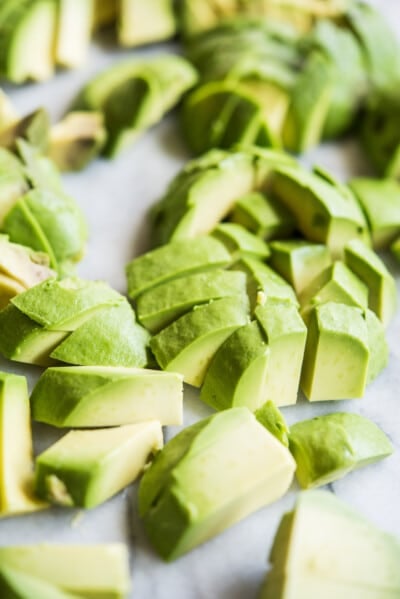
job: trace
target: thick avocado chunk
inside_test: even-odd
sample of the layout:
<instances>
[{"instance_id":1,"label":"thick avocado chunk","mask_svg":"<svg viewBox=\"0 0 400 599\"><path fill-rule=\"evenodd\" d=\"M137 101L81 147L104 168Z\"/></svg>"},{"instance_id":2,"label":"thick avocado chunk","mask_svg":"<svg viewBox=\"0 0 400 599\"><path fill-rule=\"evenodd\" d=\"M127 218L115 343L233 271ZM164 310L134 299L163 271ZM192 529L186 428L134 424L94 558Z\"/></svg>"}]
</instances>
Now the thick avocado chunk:
<instances>
[{"instance_id":1,"label":"thick avocado chunk","mask_svg":"<svg viewBox=\"0 0 400 599\"><path fill-rule=\"evenodd\" d=\"M128 302L124 301L116 306L104 307L98 311L61 342L51 354L52 359L70 364L86 366L106 366L145 367L148 361L147 348L150 336L146 330L136 322L135 314Z\"/></svg>"},{"instance_id":2,"label":"thick avocado chunk","mask_svg":"<svg viewBox=\"0 0 400 599\"><path fill-rule=\"evenodd\" d=\"M266 240L289 237L293 232L295 226L295 222L291 213L279 202L275 198L260 192L252 192L237 200L230 216L230 220L241 225L258 236Z\"/></svg>"},{"instance_id":3,"label":"thick avocado chunk","mask_svg":"<svg viewBox=\"0 0 400 599\"><path fill-rule=\"evenodd\" d=\"M0 547L0 562L3 567L46 582L74 596L90 599L97 597L104 599L125 599L130 589L130 581L128 555L127 549L123 544L112 543L93 545L72 545L46 544Z\"/></svg>"},{"instance_id":4,"label":"thick avocado chunk","mask_svg":"<svg viewBox=\"0 0 400 599\"><path fill-rule=\"evenodd\" d=\"M296 461L297 466L296 476L302 488L312 488L330 483L341 478L353 470L378 461L392 454L393 448L389 440L379 427L366 418L357 414L347 413L334 413L325 415L291 425L289 438L290 442L290 450Z\"/></svg>"},{"instance_id":5,"label":"thick avocado chunk","mask_svg":"<svg viewBox=\"0 0 400 599\"><path fill-rule=\"evenodd\" d=\"M159 420L163 425L182 424L182 377L175 373L166 373L144 369L116 367L82 366L56 367L47 369L41 376L32 393L31 400L33 419L59 427L93 428L131 424L153 419Z\"/></svg>"},{"instance_id":6,"label":"thick avocado chunk","mask_svg":"<svg viewBox=\"0 0 400 599\"><path fill-rule=\"evenodd\" d=\"M370 358L367 377L367 384L374 380L387 365L389 356L389 349L385 334L385 330L382 323L373 311L367 309L364 313L364 318L367 325L368 339L370 354Z\"/></svg>"},{"instance_id":7,"label":"thick avocado chunk","mask_svg":"<svg viewBox=\"0 0 400 599\"><path fill-rule=\"evenodd\" d=\"M139 512L143 519L146 531L157 552L166 560L173 560L214 536L259 508L276 500L286 492L293 477L294 463L289 451L261 425L247 408L234 408L217 414L182 431L157 455L151 467L145 473L139 486Z\"/></svg>"},{"instance_id":8,"label":"thick avocado chunk","mask_svg":"<svg viewBox=\"0 0 400 599\"><path fill-rule=\"evenodd\" d=\"M197 387L202 385L207 370L216 351L235 329L249 322L248 306L243 304L236 298L222 298L203 305L197 306L164 329L150 340L150 347L160 367L164 370L181 373L185 382Z\"/></svg>"},{"instance_id":9,"label":"thick avocado chunk","mask_svg":"<svg viewBox=\"0 0 400 599\"><path fill-rule=\"evenodd\" d=\"M273 299L268 299L265 303L256 307L254 315L266 336L270 352L267 368L266 389L266 396L278 406L290 405L296 403L307 335L307 330L298 312L297 308L292 302Z\"/></svg>"},{"instance_id":10,"label":"thick avocado chunk","mask_svg":"<svg viewBox=\"0 0 400 599\"><path fill-rule=\"evenodd\" d=\"M163 447L163 436L160 422L152 419L146 422L113 428L69 432L57 442L37 457L35 473L35 490L37 495L53 503L66 506L80 506L86 508L92 508L102 503L136 480L148 464L150 457Z\"/></svg>"},{"instance_id":11,"label":"thick avocado chunk","mask_svg":"<svg viewBox=\"0 0 400 599\"><path fill-rule=\"evenodd\" d=\"M390 179L382 180L367 178L358 178L350 181L349 185L359 201L365 213L368 220L373 246L376 249L387 248L400 232L400 183Z\"/></svg>"},{"instance_id":12,"label":"thick avocado chunk","mask_svg":"<svg viewBox=\"0 0 400 599\"><path fill-rule=\"evenodd\" d=\"M286 447L289 447L289 429L284 417L274 402L269 400L254 412L258 421L272 434Z\"/></svg>"},{"instance_id":13,"label":"thick avocado chunk","mask_svg":"<svg viewBox=\"0 0 400 599\"><path fill-rule=\"evenodd\" d=\"M322 244L312 243L302 240L281 240L279 241L273 241L269 246L271 254L269 261L271 265L294 289L298 295L323 271L331 264L331 257L328 248Z\"/></svg>"},{"instance_id":14,"label":"thick avocado chunk","mask_svg":"<svg viewBox=\"0 0 400 599\"><path fill-rule=\"evenodd\" d=\"M301 381L301 387L309 401L319 401L360 398L364 395L369 365L370 356L367 326L362 312L359 308L340 303L328 302L317 306L310 313L308 325L308 332Z\"/></svg>"},{"instance_id":15,"label":"thick avocado chunk","mask_svg":"<svg viewBox=\"0 0 400 599\"><path fill-rule=\"evenodd\" d=\"M344 252L344 259L349 268L363 281L368 288L369 292L369 298L368 303L369 307L378 317L386 327L394 315L397 307L397 294L395 281L394 279L379 256L359 240L352 240L346 246Z\"/></svg>"},{"instance_id":16,"label":"thick avocado chunk","mask_svg":"<svg viewBox=\"0 0 400 599\"><path fill-rule=\"evenodd\" d=\"M172 0L147 0L144 2L141 0L121 0L119 7L118 30L118 38L121 45L130 47L168 39L174 36L177 27Z\"/></svg>"},{"instance_id":17,"label":"thick avocado chunk","mask_svg":"<svg viewBox=\"0 0 400 599\"><path fill-rule=\"evenodd\" d=\"M369 235L366 220L355 198L349 190L329 182L316 173L310 173L299 167L283 166L277 169L272 181L273 190L279 200L285 204L295 217L298 228L308 240L326 244L334 258L340 257L347 242L351 239L369 240Z\"/></svg>"},{"instance_id":18,"label":"thick avocado chunk","mask_svg":"<svg viewBox=\"0 0 400 599\"><path fill-rule=\"evenodd\" d=\"M238 224L234 223L222 223L214 229L212 235L221 241L232 255L233 259L243 256L249 255L257 258L261 260L269 258L270 253L269 248L265 242L255 235L246 230L245 228Z\"/></svg>"},{"instance_id":19,"label":"thick avocado chunk","mask_svg":"<svg viewBox=\"0 0 400 599\"><path fill-rule=\"evenodd\" d=\"M138 319L151 333L157 333L196 306L225 297L236 298L240 303L245 304L247 299L246 282L246 277L244 273L216 269L212 271L193 274L170 281L150 289L139 296L136 303Z\"/></svg>"},{"instance_id":20,"label":"thick avocado chunk","mask_svg":"<svg viewBox=\"0 0 400 599\"><path fill-rule=\"evenodd\" d=\"M3 129L0 133L0 146L14 152L17 150L17 140L22 139L40 151L44 153L47 149L49 137L50 123L48 114L45 109L40 108L27 116L11 124L9 128Z\"/></svg>"},{"instance_id":21,"label":"thick avocado chunk","mask_svg":"<svg viewBox=\"0 0 400 599\"><path fill-rule=\"evenodd\" d=\"M55 57L57 64L69 68L77 68L83 65L87 57L91 38L92 29L94 14L94 8L95 0L59 0L58 4L56 32Z\"/></svg>"},{"instance_id":22,"label":"thick avocado chunk","mask_svg":"<svg viewBox=\"0 0 400 599\"><path fill-rule=\"evenodd\" d=\"M4 566L0 566L0 592L3 599L82 599L82 595L73 595L62 590L58 587L38 578L28 575L20 571Z\"/></svg>"},{"instance_id":23,"label":"thick avocado chunk","mask_svg":"<svg viewBox=\"0 0 400 599\"><path fill-rule=\"evenodd\" d=\"M269 558L272 566L260 597L264 599L335 599L339 597L346 599L395 599L400 589L400 577L397 566L400 558L400 544L396 538L381 531L330 492L313 490L300 492L294 510L283 517Z\"/></svg>"},{"instance_id":24,"label":"thick avocado chunk","mask_svg":"<svg viewBox=\"0 0 400 599\"><path fill-rule=\"evenodd\" d=\"M27 383L25 377L0 372L0 517L35 511L46 506L33 497L33 460L32 437L30 421L30 410Z\"/></svg>"},{"instance_id":25,"label":"thick avocado chunk","mask_svg":"<svg viewBox=\"0 0 400 599\"><path fill-rule=\"evenodd\" d=\"M193 240L187 240L175 241L153 250L135 259L126 266L126 271L128 282L128 294L130 298L135 299L141 294L161 284L166 283L175 279L200 272L206 272L216 268L228 266L231 261L230 254L221 242L210 236L204 236Z\"/></svg>"}]
</instances>

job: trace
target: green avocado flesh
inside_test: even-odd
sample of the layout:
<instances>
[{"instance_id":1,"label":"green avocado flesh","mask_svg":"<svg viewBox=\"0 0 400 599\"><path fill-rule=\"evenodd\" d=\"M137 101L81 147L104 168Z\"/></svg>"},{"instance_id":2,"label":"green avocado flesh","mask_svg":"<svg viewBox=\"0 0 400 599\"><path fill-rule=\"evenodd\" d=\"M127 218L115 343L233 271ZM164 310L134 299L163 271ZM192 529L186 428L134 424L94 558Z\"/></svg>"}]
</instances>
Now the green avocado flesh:
<instances>
[{"instance_id":1,"label":"green avocado flesh","mask_svg":"<svg viewBox=\"0 0 400 599\"><path fill-rule=\"evenodd\" d=\"M289 236L293 232L295 223L292 215L284 206L273 198L260 192L254 192L246 195L236 201L230 216L230 220L241 225L258 236L266 240L284 238Z\"/></svg>"},{"instance_id":2,"label":"green avocado flesh","mask_svg":"<svg viewBox=\"0 0 400 599\"><path fill-rule=\"evenodd\" d=\"M82 599L82 595L71 594L64 591L58 587L43 580L26 574L15 569L4 566L0 566L0 590L1 596L5 599Z\"/></svg>"}]
</instances>

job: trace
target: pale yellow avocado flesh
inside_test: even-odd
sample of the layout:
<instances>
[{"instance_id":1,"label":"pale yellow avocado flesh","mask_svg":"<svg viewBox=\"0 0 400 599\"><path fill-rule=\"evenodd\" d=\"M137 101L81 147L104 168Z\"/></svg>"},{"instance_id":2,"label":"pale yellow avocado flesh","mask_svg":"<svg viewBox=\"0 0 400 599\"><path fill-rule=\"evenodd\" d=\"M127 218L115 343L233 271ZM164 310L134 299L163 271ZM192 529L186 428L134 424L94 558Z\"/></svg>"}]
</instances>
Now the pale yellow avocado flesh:
<instances>
[{"instance_id":1,"label":"pale yellow avocado flesh","mask_svg":"<svg viewBox=\"0 0 400 599\"><path fill-rule=\"evenodd\" d=\"M76 68L82 65L85 61L91 36L92 25L94 16L94 0L60 0L58 8L57 23L56 50L56 63L69 68Z\"/></svg>"},{"instance_id":2,"label":"pale yellow avocado flesh","mask_svg":"<svg viewBox=\"0 0 400 599\"><path fill-rule=\"evenodd\" d=\"M173 13L172 0L120 0L118 33L120 43L124 46L133 46L166 39L174 35L176 28L175 19Z\"/></svg>"}]
</instances>

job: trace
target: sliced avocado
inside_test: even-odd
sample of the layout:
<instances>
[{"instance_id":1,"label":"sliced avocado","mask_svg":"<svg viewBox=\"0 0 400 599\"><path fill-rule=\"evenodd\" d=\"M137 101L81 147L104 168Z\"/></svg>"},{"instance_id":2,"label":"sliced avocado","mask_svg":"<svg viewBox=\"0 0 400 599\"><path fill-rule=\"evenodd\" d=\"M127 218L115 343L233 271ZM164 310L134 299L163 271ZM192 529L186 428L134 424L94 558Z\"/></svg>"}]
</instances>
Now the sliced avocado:
<instances>
[{"instance_id":1,"label":"sliced avocado","mask_svg":"<svg viewBox=\"0 0 400 599\"><path fill-rule=\"evenodd\" d=\"M247 255L252 256L261 260L269 258L270 252L266 243L258 237L248 231L240 225L235 223L222 223L216 227L212 233L213 236L221 241L232 255L233 259Z\"/></svg>"},{"instance_id":2,"label":"sliced avocado","mask_svg":"<svg viewBox=\"0 0 400 599\"><path fill-rule=\"evenodd\" d=\"M113 428L84 431L71 431L37 457L35 476L35 490L38 496L53 503L68 506L80 506L86 508L92 508L102 503L136 480L145 468L153 455L163 447L163 438L161 424L155 420Z\"/></svg>"},{"instance_id":3,"label":"sliced avocado","mask_svg":"<svg viewBox=\"0 0 400 599\"><path fill-rule=\"evenodd\" d=\"M1 596L5 599L82 599L82 595L73 595L63 591L58 587L38 578L26 574L20 571L4 566L0 566L0 590Z\"/></svg>"},{"instance_id":4,"label":"sliced avocado","mask_svg":"<svg viewBox=\"0 0 400 599\"><path fill-rule=\"evenodd\" d=\"M38 421L47 423L58 427L93 428L131 424L153 419L159 420L162 425L177 425L182 423L182 378L179 374L134 368L87 366L73 366L71 367L55 367L47 369L40 378L33 391L31 398L33 418Z\"/></svg>"},{"instance_id":5,"label":"sliced avocado","mask_svg":"<svg viewBox=\"0 0 400 599\"><path fill-rule=\"evenodd\" d=\"M207 303L212 300L228 297L236 298L239 302L245 304L247 298L246 283L246 277L244 273L216 269L212 271L193 274L170 281L150 289L139 296L136 306L139 321L149 330L153 333L157 333L197 305Z\"/></svg>"},{"instance_id":6,"label":"sliced avocado","mask_svg":"<svg viewBox=\"0 0 400 599\"><path fill-rule=\"evenodd\" d=\"M136 323L135 314L128 302L124 301L117 305L103 307L82 324L57 346L51 354L52 359L70 364L86 366L107 366L144 367L148 364L147 348L150 336L145 329Z\"/></svg>"},{"instance_id":7,"label":"sliced avocado","mask_svg":"<svg viewBox=\"0 0 400 599\"><path fill-rule=\"evenodd\" d=\"M74 596L90 599L97 597L104 599L125 599L130 589L130 581L128 552L125 545L116 543L92 545L76 545L44 544L0 547L0 563L6 568L30 577L34 577ZM39 596L33 597L29 599L39 599Z\"/></svg>"},{"instance_id":8,"label":"sliced avocado","mask_svg":"<svg viewBox=\"0 0 400 599\"><path fill-rule=\"evenodd\" d=\"M278 168L272 181L273 190L280 201L287 206L296 219L297 227L308 240L327 244L334 258L340 257L344 247L349 240L356 238L365 240L369 239L368 227L364 216L355 198L349 190L329 182L316 173L310 173L303 169L289 166L283 166Z\"/></svg>"},{"instance_id":9,"label":"sliced avocado","mask_svg":"<svg viewBox=\"0 0 400 599\"><path fill-rule=\"evenodd\" d=\"M269 246L271 253L269 261L271 265L294 289L297 295L302 293L315 278L331 264L331 258L328 248L322 244L311 243L303 240L287 240L282 241L273 241Z\"/></svg>"},{"instance_id":10,"label":"sliced avocado","mask_svg":"<svg viewBox=\"0 0 400 599\"><path fill-rule=\"evenodd\" d=\"M369 298L368 305L371 310L374 311L385 327L386 327L396 311L397 305L397 294L395 281L383 262L377 254L360 241L355 239L349 242L346 246L344 252L344 259L349 268L363 281L368 288L369 292Z\"/></svg>"},{"instance_id":11,"label":"sliced avocado","mask_svg":"<svg viewBox=\"0 0 400 599\"><path fill-rule=\"evenodd\" d=\"M45 109L40 108L20 120L11 124L8 128L4 129L0 132L0 146L14 152L17 150L17 139L23 139L41 152L45 152L48 145L50 126L49 116Z\"/></svg>"},{"instance_id":12,"label":"sliced avocado","mask_svg":"<svg viewBox=\"0 0 400 599\"><path fill-rule=\"evenodd\" d=\"M94 14L94 8L95 0L60 0L58 3L56 33L55 59L57 64L69 68L77 68L83 65L87 57L91 38L92 29Z\"/></svg>"},{"instance_id":13,"label":"sliced avocado","mask_svg":"<svg viewBox=\"0 0 400 599\"><path fill-rule=\"evenodd\" d=\"M37 148L28 143L23 139L19 138L16 143L18 154L23 164L23 171L32 188L38 188L52 191L57 194L63 194L63 187L60 174L54 162L40 153Z\"/></svg>"},{"instance_id":14,"label":"sliced avocado","mask_svg":"<svg viewBox=\"0 0 400 599\"><path fill-rule=\"evenodd\" d=\"M205 236L190 240L175 241L149 252L135 259L126 266L126 271L128 282L128 294L130 298L135 299L141 294L158 285L180 277L200 272L206 272L216 268L228 266L231 260L231 256L222 243L211 236Z\"/></svg>"},{"instance_id":15,"label":"sliced avocado","mask_svg":"<svg viewBox=\"0 0 400 599\"><path fill-rule=\"evenodd\" d=\"M118 34L118 38L121 45L130 47L168 39L173 37L176 32L177 27L172 0L146 0L146 3L139 0L121 0L119 7Z\"/></svg>"},{"instance_id":16,"label":"sliced avocado","mask_svg":"<svg viewBox=\"0 0 400 599\"><path fill-rule=\"evenodd\" d=\"M309 401L319 401L360 398L364 395L368 374L370 355L367 325L359 308L339 303L329 302L317 306L310 314L309 318L307 339L301 381L301 387Z\"/></svg>"},{"instance_id":17,"label":"sliced avocado","mask_svg":"<svg viewBox=\"0 0 400 599\"><path fill-rule=\"evenodd\" d=\"M9 97L0 88L0 133L18 120L18 114L13 105Z\"/></svg>"},{"instance_id":18,"label":"sliced avocado","mask_svg":"<svg viewBox=\"0 0 400 599\"><path fill-rule=\"evenodd\" d=\"M327 484L339 479L355 469L362 467L380 460L392 454L393 447L388 439L381 429L370 420L359 414L343 413L328 414L294 424L290 429L290 450L296 461L297 466L296 476L302 488L312 488Z\"/></svg>"},{"instance_id":19,"label":"sliced avocado","mask_svg":"<svg viewBox=\"0 0 400 599\"><path fill-rule=\"evenodd\" d=\"M248 323L248 306L242 304L235 298L223 298L196 307L190 312L182 316L151 339L150 346L158 363L162 369L172 372L178 372L183 375L184 381L194 386L200 387L214 354L231 333L240 326Z\"/></svg>"},{"instance_id":20,"label":"sliced avocado","mask_svg":"<svg viewBox=\"0 0 400 599\"><path fill-rule=\"evenodd\" d=\"M103 115L98 112L71 112L60 122L52 128L50 133L49 156L61 171L72 171L84 169L87 164L100 154L106 140L106 132L103 120Z\"/></svg>"},{"instance_id":21,"label":"sliced avocado","mask_svg":"<svg viewBox=\"0 0 400 599\"><path fill-rule=\"evenodd\" d=\"M266 337L270 352L267 368L267 375L265 388L266 396L278 406L290 405L296 403L307 336L307 330L298 312L297 308L292 302L273 299L268 299L265 303L257 307L254 314Z\"/></svg>"},{"instance_id":22,"label":"sliced avocado","mask_svg":"<svg viewBox=\"0 0 400 599\"><path fill-rule=\"evenodd\" d=\"M269 400L254 412L258 421L272 434L286 447L289 447L289 428L283 415L279 409L273 401Z\"/></svg>"},{"instance_id":23,"label":"sliced avocado","mask_svg":"<svg viewBox=\"0 0 400 599\"><path fill-rule=\"evenodd\" d=\"M259 508L276 500L286 492L292 480L294 469L293 459L287 449L259 423L247 408L234 408L217 414L184 430L163 449L142 478L139 489L139 511L150 540L159 554L166 560L173 560L214 536Z\"/></svg>"},{"instance_id":24,"label":"sliced avocado","mask_svg":"<svg viewBox=\"0 0 400 599\"><path fill-rule=\"evenodd\" d=\"M43 508L47 505L34 498L33 489L33 460L32 437L30 421L30 409L27 384L25 377L0 372L0 517L23 513L32 512Z\"/></svg>"},{"instance_id":25,"label":"sliced avocado","mask_svg":"<svg viewBox=\"0 0 400 599\"><path fill-rule=\"evenodd\" d=\"M382 180L367 178L358 178L350 181L349 185L360 203L366 215L371 233L372 241L374 249L380 249L387 248L390 244L400 232L400 183L390 179Z\"/></svg>"},{"instance_id":26,"label":"sliced avocado","mask_svg":"<svg viewBox=\"0 0 400 599\"><path fill-rule=\"evenodd\" d=\"M230 220L243 226L253 233L266 240L289 237L293 232L295 226L295 222L292 215L285 206L269 195L259 192L253 192L243 196L236 201L230 216Z\"/></svg>"}]
</instances>

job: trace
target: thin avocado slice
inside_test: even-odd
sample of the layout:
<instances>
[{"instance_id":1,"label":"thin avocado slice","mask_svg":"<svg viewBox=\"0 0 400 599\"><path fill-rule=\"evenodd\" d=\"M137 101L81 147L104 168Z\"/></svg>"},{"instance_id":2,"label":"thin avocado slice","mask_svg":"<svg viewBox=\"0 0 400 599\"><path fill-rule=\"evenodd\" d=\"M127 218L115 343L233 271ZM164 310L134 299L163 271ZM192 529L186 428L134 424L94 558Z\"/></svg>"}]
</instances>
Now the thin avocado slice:
<instances>
[{"instance_id":1,"label":"thin avocado slice","mask_svg":"<svg viewBox=\"0 0 400 599\"><path fill-rule=\"evenodd\" d=\"M241 225L258 236L266 240L283 238L288 237L293 233L295 226L295 222L293 217L289 210L273 197L264 193L258 192L252 192L237 200L229 217L231 221Z\"/></svg>"}]
</instances>

